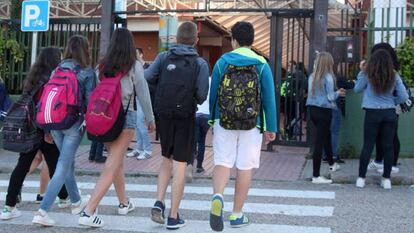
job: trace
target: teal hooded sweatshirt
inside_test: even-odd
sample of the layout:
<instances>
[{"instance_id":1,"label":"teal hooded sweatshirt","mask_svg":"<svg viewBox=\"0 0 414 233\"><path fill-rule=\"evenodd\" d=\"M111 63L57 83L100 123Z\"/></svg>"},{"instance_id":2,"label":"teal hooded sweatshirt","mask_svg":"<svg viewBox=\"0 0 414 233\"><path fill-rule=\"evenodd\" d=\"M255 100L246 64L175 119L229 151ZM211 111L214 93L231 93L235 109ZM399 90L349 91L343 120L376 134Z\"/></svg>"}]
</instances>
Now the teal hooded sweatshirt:
<instances>
[{"instance_id":1,"label":"teal hooded sweatshirt","mask_svg":"<svg viewBox=\"0 0 414 233\"><path fill-rule=\"evenodd\" d=\"M210 124L214 124L214 120L219 120L220 116L220 111L218 106L218 102L215 106L216 100L220 83L224 73L229 64L237 66L245 66L256 65L260 81L262 102L264 113L265 123L264 125L265 131L273 132L277 132L276 121L277 123L275 96L275 92L273 76L270 68L266 61L263 57L256 54L255 52L248 48L243 47L234 50L231 52L226 53L218 60L213 69L211 81L209 102L210 106ZM257 120L257 127L260 128L260 115ZM213 108L215 108L215 116L212 116L213 112Z\"/></svg>"}]
</instances>

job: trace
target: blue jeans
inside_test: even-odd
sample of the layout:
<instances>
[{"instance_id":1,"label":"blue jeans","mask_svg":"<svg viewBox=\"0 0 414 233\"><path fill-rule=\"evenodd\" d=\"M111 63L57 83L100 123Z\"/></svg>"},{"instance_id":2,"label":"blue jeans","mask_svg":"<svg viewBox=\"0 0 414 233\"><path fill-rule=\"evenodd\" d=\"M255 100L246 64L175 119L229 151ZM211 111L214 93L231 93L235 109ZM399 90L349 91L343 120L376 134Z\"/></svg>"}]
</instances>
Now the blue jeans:
<instances>
[{"instance_id":1,"label":"blue jeans","mask_svg":"<svg viewBox=\"0 0 414 233\"><path fill-rule=\"evenodd\" d=\"M57 196L64 183L72 203L77 203L80 199L80 197L76 181L74 172L75 168L75 155L78 148L80 144L83 134L80 130L81 122L81 119L70 128L65 130L52 130L51 133L60 153L55 172L52 178L49 182L45 195L42 202L41 201L40 209L47 211L51 208L54 203Z\"/></svg>"},{"instance_id":2,"label":"blue jeans","mask_svg":"<svg viewBox=\"0 0 414 233\"><path fill-rule=\"evenodd\" d=\"M147 127L145 123L145 118L144 113L141 106L140 105L138 99L137 100L137 109L136 113L137 115L136 132L137 146L136 148L139 153L143 153L144 152L147 154L151 155L152 154L152 150L151 141L149 136Z\"/></svg>"},{"instance_id":3,"label":"blue jeans","mask_svg":"<svg viewBox=\"0 0 414 233\"><path fill-rule=\"evenodd\" d=\"M339 137L342 119L342 114L341 109L337 108L332 110L332 114L331 131L331 139L333 156L335 159L339 158L338 153L338 149Z\"/></svg>"},{"instance_id":4,"label":"blue jeans","mask_svg":"<svg viewBox=\"0 0 414 233\"><path fill-rule=\"evenodd\" d=\"M205 114L196 114L195 138L196 141L195 146L198 149L193 151L197 151L197 168L202 168L202 164L204 159L205 149L205 145L206 135L210 127L208 123L209 117L209 115ZM193 162L190 163L193 164Z\"/></svg>"}]
</instances>

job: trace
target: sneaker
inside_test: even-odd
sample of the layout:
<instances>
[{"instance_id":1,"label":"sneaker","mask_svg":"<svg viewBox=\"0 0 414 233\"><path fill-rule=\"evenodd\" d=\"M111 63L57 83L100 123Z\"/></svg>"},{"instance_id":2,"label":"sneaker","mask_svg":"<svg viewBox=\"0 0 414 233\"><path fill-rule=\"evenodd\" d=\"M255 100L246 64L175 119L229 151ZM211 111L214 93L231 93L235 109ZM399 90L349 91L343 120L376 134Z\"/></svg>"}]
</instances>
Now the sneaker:
<instances>
[{"instance_id":1,"label":"sneaker","mask_svg":"<svg viewBox=\"0 0 414 233\"><path fill-rule=\"evenodd\" d=\"M368 170L376 170L381 169L383 168L383 164L381 163L379 163L374 160L372 160L369 164L368 166Z\"/></svg>"},{"instance_id":2,"label":"sneaker","mask_svg":"<svg viewBox=\"0 0 414 233\"><path fill-rule=\"evenodd\" d=\"M71 206L71 203L69 197L65 199L60 199L59 197L58 202L57 204L59 208L66 208Z\"/></svg>"},{"instance_id":3,"label":"sneaker","mask_svg":"<svg viewBox=\"0 0 414 233\"><path fill-rule=\"evenodd\" d=\"M32 221L32 223L37 224L44 226L51 226L55 225L55 221L48 216L47 212L43 211L44 210L40 210L36 212L34 217Z\"/></svg>"},{"instance_id":4,"label":"sneaker","mask_svg":"<svg viewBox=\"0 0 414 233\"><path fill-rule=\"evenodd\" d=\"M339 165L336 163L335 163L331 166L329 166L330 173L331 172L335 172L339 170L340 170L340 165Z\"/></svg>"},{"instance_id":5,"label":"sneaker","mask_svg":"<svg viewBox=\"0 0 414 233\"><path fill-rule=\"evenodd\" d=\"M35 202L36 204L40 204L41 203L43 199L43 195L39 194L37 194Z\"/></svg>"},{"instance_id":6,"label":"sneaker","mask_svg":"<svg viewBox=\"0 0 414 233\"><path fill-rule=\"evenodd\" d=\"M192 166L191 164L187 166L186 169L186 183L192 183L193 179L193 164Z\"/></svg>"},{"instance_id":7,"label":"sneaker","mask_svg":"<svg viewBox=\"0 0 414 233\"><path fill-rule=\"evenodd\" d=\"M168 218L166 228L169 230L174 230L184 227L186 224L184 220L180 218L179 214L177 214L177 219L176 219L169 217Z\"/></svg>"},{"instance_id":8,"label":"sneaker","mask_svg":"<svg viewBox=\"0 0 414 233\"><path fill-rule=\"evenodd\" d=\"M164 214L165 210L165 205L160 201L156 201L154 205L151 210L151 220L157 223L161 224L165 224L165 218Z\"/></svg>"},{"instance_id":9,"label":"sneaker","mask_svg":"<svg viewBox=\"0 0 414 233\"><path fill-rule=\"evenodd\" d=\"M224 227L223 212L223 210L224 204L222 195L216 194L215 194L212 199L211 205L210 220L210 226L213 231L222 231Z\"/></svg>"},{"instance_id":10,"label":"sneaker","mask_svg":"<svg viewBox=\"0 0 414 233\"><path fill-rule=\"evenodd\" d=\"M89 162L93 162L95 159L95 157L91 155L89 155L88 160Z\"/></svg>"},{"instance_id":11,"label":"sneaker","mask_svg":"<svg viewBox=\"0 0 414 233\"><path fill-rule=\"evenodd\" d=\"M335 163L342 164L346 163L345 162L345 161L339 158L337 158L336 160L335 158Z\"/></svg>"},{"instance_id":12,"label":"sneaker","mask_svg":"<svg viewBox=\"0 0 414 233\"><path fill-rule=\"evenodd\" d=\"M312 183L315 184L331 184L332 182L332 180L330 179L328 179L322 176L318 176L320 177L313 177L312 179Z\"/></svg>"},{"instance_id":13,"label":"sneaker","mask_svg":"<svg viewBox=\"0 0 414 233\"><path fill-rule=\"evenodd\" d=\"M97 163L105 163L107 159L107 157L103 156L102 157L98 157L100 158L93 160Z\"/></svg>"},{"instance_id":14,"label":"sneaker","mask_svg":"<svg viewBox=\"0 0 414 233\"><path fill-rule=\"evenodd\" d=\"M244 227L242 226L247 226L249 224L249 220L245 214L242 214L242 216L238 218L238 217L232 214L232 215L229 216L230 224L231 227L235 228Z\"/></svg>"},{"instance_id":15,"label":"sneaker","mask_svg":"<svg viewBox=\"0 0 414 233\"><path fill-rule=\"evenodd\" d=\"M365 179L360 177L358 177L356 181L356 187L360 188L364 188L365 186Z\"/></svg>"},{"instance_id":16,"label":"sneaker","mask_svg":"<svg viewBox=\"0 0 414 233\"><path fill-rule=\"evenodd\" d=\"M389 178L382 178L381 181L380 186L384 188L385 189L390 189L392 188L391 181Z\"/></svg>"},{"instance_id":17,"label":"sneaker","mask_svg":"<svg viewBox=\"0 0 414 233\"><path fill-rule=\"evenodd\" d=\"M141 153L137 156L137 160L143 160L151 158L151 155L147 153L143 152L145 153Z\"/></svg>"},{"instance_id":18,"label":"sneaker","mask_svg":"<svg viewBox=\"0 0 414 233\"><path fill-rule=\"evenodd\" d=\"M118 209L118 214L121 215L127 215L127 214L135 209L135 207L129 200L127 204L128 205L126 205L122 203L119 204Z\"/></svg>"},{"instance_id":19,"label":"sneaker","mask_svg":"<svg viewBox=\"0 0 414 233\"><path fill-rule=\"evenodd\" d=\"M399 168L395 166L393 166L391 172L392 174L399 173ZM377 170L377 172L382 174L384 171L384 170L385 169L381 168Z\"/></svg>"},{"instance_id":20,"label":"sneaker","mask_svg":"<svg viewBox=\"0 0 414 233\"><path fill-rule=\"evenodd\" d=\"M94 227L98 228L104 226L104 221L97 216L96 212L92 215L91 216L87 215L84 211L82 211L79 218L78 223L80 225Z\"/></svg>"},{"instance_id":21,"label":"sneaker","mask_svg":"<svg viewBox=\"0 0 414 233\"><path fill-rule=\"evenodd\" d=\"M127 155L125 156L130 157L135 157L139 156L139 154L138 150L134 149L136 150L132 150L131 152L127 153Z\"/></svg>"},{"instance_id":22,"label":"sneaker","mask_svg":"<svg viewBox=\"0 0 414 233\"><path fill-rule=\"evenodd\" d=\"M76 203L72 203L71 208L72 209L71 212L73 215L79 215L85 208L89 201L90 197L90 195L88 195L83 198L81 196L81 200L80 200Z\"/></svg>"},{"instance_id":23,"label":"sneaker","mask_svg":"<svg viewBox=\"0 0 414 233\"><path fill-rule=\"evenodd\" d=\"M22 214L15 206L14 208L7 206L5 206L2 211L0 217L0 219L4 220L8 220L14 218L16 218L22 216Z\"/></svg>"},{"instance_id":24,"label":"sneaker","mask_svg":"<svg viewBox=\"0 0 414 233\"><path fill-rule=\"evenodd\" d=\"M196 173L202 173L206 170L205 169L201 167L202 168L197 168L196 171Z\"/></svg>"}]
</instances>

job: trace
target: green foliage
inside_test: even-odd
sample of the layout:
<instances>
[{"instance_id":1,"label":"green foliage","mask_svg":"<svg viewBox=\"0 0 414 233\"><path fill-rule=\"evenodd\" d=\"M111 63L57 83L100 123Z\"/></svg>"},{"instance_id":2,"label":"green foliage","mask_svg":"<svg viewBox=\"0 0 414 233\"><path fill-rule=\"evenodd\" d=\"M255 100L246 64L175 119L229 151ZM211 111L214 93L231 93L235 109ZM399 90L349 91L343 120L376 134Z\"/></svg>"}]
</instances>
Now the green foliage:
<instances>
[{"instance_id":1,"label":"green foliage","mask_svg":"<svg viewBox=\"0 0 414 233\"><path fill-rule=\"evenodd\" d=\"M8 55L12 58L15 63L24 61L23 60L24 55L24 51L23 48L8 30L3 28L4 29L0 29L0 70L3 70L7 65L7 60L9 59L6 59Z\"/></svg>"},{"instance_id":2,"label":"green foliage","mask_svg":"<svg viewBox=\"0 0 414 233\"><path fill-rule=\"evenodd\" d=\"M339 150L339 152L340 158L358 158L358 152L356 148L352 145L350 143L346 143L346 144L341 146Z\"/></svg>"},{"instance_id":3,"label":"green foliage","mask_svg":"<svg viewBox=\"0 0 414 233\"><path fill-rule=\"evenodd\" d=\"M400 68L401 75L406 83L409 87L414 87L414 68L413 70L414 64L414 38L408 38L396 48L398 59L401 65L401 70Z\"/></svg>"}]
</instances>

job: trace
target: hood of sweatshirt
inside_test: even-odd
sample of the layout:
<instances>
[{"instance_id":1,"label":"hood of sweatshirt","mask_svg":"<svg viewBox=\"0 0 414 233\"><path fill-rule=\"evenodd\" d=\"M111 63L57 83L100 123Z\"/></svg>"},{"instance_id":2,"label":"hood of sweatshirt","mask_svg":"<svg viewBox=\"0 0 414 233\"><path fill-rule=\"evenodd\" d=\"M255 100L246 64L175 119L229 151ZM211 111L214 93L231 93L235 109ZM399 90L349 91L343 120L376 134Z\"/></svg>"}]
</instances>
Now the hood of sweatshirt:
<instances>
[{"instance_id":1,"label":"hood of sweatshirt","mask_svg":"<svg viewBox=\"0 0 414 233\"><path fill-rule=\"evenodd\" d=\"M179 55L198 55L197 50L192 46L182 44L178 44L173 46L172 46L169 51L174 54Z\"/></svg>"},{"instance_id":2,"label":"hood of sweatshirt","mask_svg":"<svg viewBox=\"0 0 414 233\"><path fill-rule=\"evenodd\" d=\"M223 55L222 58L227 64L235 65L239 66L260 65L268 62L263 57L259 55L258 55L253 51L251 49L242 47L234 50Z\"/></svg>"}]
</instances>

